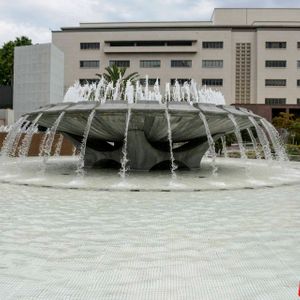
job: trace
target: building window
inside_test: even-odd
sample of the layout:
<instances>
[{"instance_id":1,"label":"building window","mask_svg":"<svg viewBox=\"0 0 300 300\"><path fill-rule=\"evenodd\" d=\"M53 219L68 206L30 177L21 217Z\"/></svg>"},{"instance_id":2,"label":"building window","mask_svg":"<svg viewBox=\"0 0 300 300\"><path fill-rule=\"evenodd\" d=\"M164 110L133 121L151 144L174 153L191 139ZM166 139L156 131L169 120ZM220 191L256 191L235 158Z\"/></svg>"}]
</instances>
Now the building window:
<instances>
[{"instance_id":1,"label":"building window","mask_svg":"<svg viewBox=\"0 0 300 300\"><path fill-rule=\"evenodd\" d=\"M265 82L265 86L286 86L286 79L266 79Z\"/></svg>"},{"instance_id":2,"label":"building window","mask_svg":"<svg viewBox=\"0 0 300 300\"><path fill-rule=\"evenodd\" d=\"M297 48L300 49L300 42L297 42Z\"/></svg>"},{"instance_id":3,"label":"building window","mask_svg":"<svg viewBox=\"0 0 300 300\"><path fill-rule=\"evenodd\" d=\"M176 81L181 85L182 85L186 82L190 83L191 79L183 78L178 78L174 79L174 78L170 80L171 85L174 86Z\"/></svg>"},{"instance_id":4,"label":"building window","mask_svg":"<svg viewBox=\"0 0 300 300\"><path fill-rule=\"evenodd\" d=\"M166 42L164 41L136 41L135 44L137 46L145 47L158 46L165 46L166 44Z\"/></svg>"},{"instance_id":5,"label":"building window","mask_svg":"<svg viewBox=\"0 0 300 300\"><path fill-rule=\"evenodd\" d=\"M167 41L167 46L192 46L193 41L187 40L180 40L176 41Z\"/></svg>"},{"instance_id":6,"label":"building window","mask_svg":"<svg viewBox=\"0 0 300 300\"><path fill-rule=\"evenodd\" d=\"M276 49L285 49L287 44L286 42L278 41L267 41L266 44L266 48L271 49L271 48Z\"/></svg>"},{"instance_id":7,"label":"building window","mask_svg":"<svg viewBox=\"0 0 300 300\"><path fill-rule=\"evenodd\" d=\"M285 105L286 103L286 98L265 98L265 104L270 105Z\"/></svg>"},{"instance_id":8,"label":"building window","mask_svg":"<svg viewBox=\"0 0 300 300\"><path fill-rule=\"evenodd\" d=\"M207 49L222 49L223 47L223 41L203 41L202 44L202 48Z\"/></svg>"},{"instance_id":9,"label":"building window","mask_svg":"<svg viewBox=\"0 0 300 300\"><path fill-rule=\"evenodd\" d=\"M223 68L223 60L202 60L202 68Z\"/></svg>"},{"instance_id":10,"label":"building window","mask_svg":"<svg viewBox=\"0 0 300 300\"><path fill-rule=\"evenodd\" d=\"M80 86L81 85L90 84L94 83L98 83L99 81L99 79L79 79Z\"/></svg>"},{"instance_id":11,"label":"building window","mask_svg":"<svg viewBox=\"0 0 300 300\"><path fill-rule=\"evenodd\" d=\"M286 66L287 65L285 60L266 60L265 63L265 67L270 68L285 68Z\"/></svg>"},{"instance_id":12,"label":"building window","mask_svg":"<svg viewBox=\"0 0 300 300\"><path fill-rule=\"evenodd\" d=\"M109 42L109 45L112 47L128 47L135 46L134 42L132 41L112 41L114 42Z\"/></svg>"},{"instance_id":13,"label":"building window","mask_svg":"<svg viewBox=\"0 0 300 300\"><path fill-rule=\"evenodd\" d=\"M161 64L161 61L159 60L140 60L140 68L159 68Z\"/></svg>"},{"instance_id":14,"label":"building window","mask_svg":"<svg viewBox=\"0 0 300 300\"><path fill-rule=\"evenodd\" d=\"M159 85L160 85L160 79L158 78L148 78L148 85L150 86L154 86L156 82L157 80ZM146 80L147 79L143 78L141 79L140 80L140 84L144 86L146 85Z\"/></svg>"},{"instance_id":15,"label":"building window","mask_svg":"<svg viewBox=\"0 0 300 300\"><path fill-rule=\"evenodd\" d=\"M298 79L297 82L297 86L300 87L300 79Z\"/></svg>"},{"instance_id":16,"label":"building window","mask_svg":"<svg viewBox=\"0 0 300 300\"><path fill-rule=\"evenodd\" d=\"M84 60L80 61L80 68L99 68L100 63L99 60Z\"/></svg>"},{"instance_id":17,"label":"building window","mask_svg":"<svg viewBox=\"0 0 300 300\"><path fill-rule=\"evenodd\" d=\"M128 60L111 60L110 59L109 64L110 67L114 65L118 67L121 67L126 68L130 67L130 61Z\"/></svg>"},{"instance_id":18,"label":"building window","mask_svg":"<svg viewBox=\"0 0 300 300\"><path fill-rule=\"evenodd\" d=\"M202 85L213 86L222 86L223 84L223 79L202 79Z\"/></svg>"},{"instance_id":19,"label":"building window","mask_svg":"<svg viewBox=\"0 0 300 300\"><path fill-rule=\"evenodd\" d=\"M173 40L169 41L163 40L154 40L156 41L150 40L141 40L139 41L110 41L105 43L107 43L112 47L136 47L134 46L143 47L147 47L166 46L192 46L194 41L190 40Z\"/></svg>"},{"instance_id":20,"label":"building window","mask_svg":"<svg viewBox=\"0 0 300 300\"><path fill-rule=\"evenodd\" d=\"M171 60L171 67L177 68L178 67L188 68L192 67L192 60Z\"/></svg>"},{"instance_id":21,"label":"building window","mask_svg":"<svg viewBox=\"0 0 300 300\"><path fill-rule=\"evenodd\" d=\"M300 105L300 98L297 98L297 104Z\"/></svg>"},{"instance_id":22,"label":"building window","mask_svg":"<svg viewBox=\"0 0 300 300\"><path fill-rule=\"evenodd\" d=\"M100 49L100 43L98 42L83 42L85 43L80 43L80 49L83 50L96 50Z\"/></svg>"},{"instance_id":23,"label":"building window","mask_svg":"<svg viewBox=\"0 0 300 300\"><path fill-rule=\"evenodd\" d=\"M300 60L298 60L297 63L297 68L300 68Z\"/></svg>"}]
</instances>

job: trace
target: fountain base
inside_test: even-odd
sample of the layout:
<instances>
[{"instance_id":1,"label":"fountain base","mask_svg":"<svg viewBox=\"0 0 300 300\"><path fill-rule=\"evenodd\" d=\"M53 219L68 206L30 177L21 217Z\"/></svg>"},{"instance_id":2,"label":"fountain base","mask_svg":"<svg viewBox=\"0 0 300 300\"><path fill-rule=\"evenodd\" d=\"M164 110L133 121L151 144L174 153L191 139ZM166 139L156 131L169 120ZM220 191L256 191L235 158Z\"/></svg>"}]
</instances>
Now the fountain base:
<instances>
[{"instance_id":1,"label":"fountain base","mask_svg":"<svg viewBox=\"0 0 300 300\"><path fill-rule=\"evenodd\" d=\"M127 152L128 163L131 169L145 171L149 171L153 169L162 169L170 166L170 155L168 142L159 142L151 143L146 137L144 131L140 130L129 130L127 137L128 141ZM107 166L109 167L120 166L123 155L122 150L122 143L114 143L114 144L104 141L89 139L87 142L85 154L85 166L94 167L100 167ZM178 143L177 147L173 149L175 162L179 168L191 169L199 169L201 160L208 147L206 137L197 138L185 143ZM79 137L68 135L68 136L73 142L79 146L81 142ZM217 139L218 135L214 137Z\"/></svg>"}]
</instances>

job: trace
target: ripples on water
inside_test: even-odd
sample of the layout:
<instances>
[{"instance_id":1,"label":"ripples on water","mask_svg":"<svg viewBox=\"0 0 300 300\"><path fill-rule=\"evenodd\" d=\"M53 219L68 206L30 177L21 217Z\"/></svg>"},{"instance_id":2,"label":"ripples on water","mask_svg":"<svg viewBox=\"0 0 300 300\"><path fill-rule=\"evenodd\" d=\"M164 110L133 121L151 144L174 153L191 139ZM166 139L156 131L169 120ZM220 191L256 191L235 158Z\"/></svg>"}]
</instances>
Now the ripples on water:
<instances>
[{"instance_id":1,"label":"ripples on water","mask_svg":"<svg viewBox=\"0 0 300 300\"><path fill-rule=\"evenodd\" d=\"M279 188L247 189L231 191L189 192L109 192L20 186L2 183L0 199L0 299L255 299L296 299L300 268L300 213L300 185Z\"/></svg>"}]
</instances>

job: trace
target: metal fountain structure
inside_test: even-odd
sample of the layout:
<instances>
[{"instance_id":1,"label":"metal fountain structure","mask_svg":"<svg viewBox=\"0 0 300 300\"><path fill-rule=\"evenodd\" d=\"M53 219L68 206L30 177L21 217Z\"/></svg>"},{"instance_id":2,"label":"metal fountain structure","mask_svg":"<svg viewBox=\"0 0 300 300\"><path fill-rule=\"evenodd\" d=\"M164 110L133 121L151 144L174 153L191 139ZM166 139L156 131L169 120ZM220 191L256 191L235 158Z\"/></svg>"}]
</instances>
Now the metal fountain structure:
<instances>
[{"instance_id":1,"label":"metal fountain structure","mask_svg":"<svg viewBox=\"0 0 300 300\"><path fill-rule=\"evenodd\" d=\"M120 166L120 176L124 177L128 167L132 170L151 170L166 165L170 166L173 177L177 167L184 167L190 169L199 169L202 157L209 150L212 156L213 164L215 156L214 142L222 137L230 133L235 133L241 153L241 158L246 159L240 131L247 129L259 158L257 147L258 142L262 147L264 157L268 159L287 160L287 156L278 134L274 127L263 118L246 109L225 105L223 94L205 87L197 88L197 84L193 81L180 85L176 82L174 88L167 84L165 88L165 96L161 95L158 81L150 91L147 78L145 86L141 86L139 82L134 85L128 80L125 88L121 90L121 82L115 85L102 79L97 83L80 86L78 82L66 92L64 102L45 106L22 117L8 132L2 151L2 156L10 156L15 150L16 140L20 139L20 132L25 130L26 134L22 141L21 149L19 155L23 157L27 155L31 140L37 126L47 129L41 150L45 163L50 154L55 133L59 132L73 141L80 151L77 172L82 174L84 166ZM258 141L254 139L253 128L257 132ZM270 143L272 144L276 154L271 154Z\"/></svg>"}]
</instances>

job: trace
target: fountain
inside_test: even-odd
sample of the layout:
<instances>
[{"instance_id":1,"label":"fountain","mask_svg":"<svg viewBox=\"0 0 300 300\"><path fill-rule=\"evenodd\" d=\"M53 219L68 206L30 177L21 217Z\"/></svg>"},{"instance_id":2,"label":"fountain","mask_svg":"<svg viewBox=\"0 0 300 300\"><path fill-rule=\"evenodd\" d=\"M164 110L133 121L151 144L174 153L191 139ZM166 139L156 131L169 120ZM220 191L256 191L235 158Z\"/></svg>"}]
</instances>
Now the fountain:
<instances>
[{"instance_id":1,"label":"fountain","mask_svg":"<svg viewBox=\"0 0 300 300\"><path fill-rule=\"evenodd\" d=\"M167 84L165 90L165 98L161 95L158 80L151 91L146 77L146 83L144 88L138 81L134 86L129 80L122 90L120 79L114 84L101 79L98 84L80 86L77 82L67 91L64 102L45 106L22 117L9 132L2 151L2 155L8 155L17 139L16 133L26 120L32 122L27 128L19 152L20 157L27 156L33 134L37 126L50 129L41 148L45 160L49 157L53 142L54 135L59 132L70 139L80 150L77 173L82 175L84 167L119 165L120 169L120 176L125 177L126 169L137 170L150 170L169 165L173 177L176 177L175 168L198 169L204 153L210 148L214 173L216 172L214 142L220 138L230 133L235 133L242 158L247 159L240 131L254 127L261 142L266 159L271 159L271 153L265 131L270 138L276 152L276 158L280 160L286 160L286 155L274 128L262 118L245 109L225 105L224 98L221 93L205 87L198 89L195 81L185 82L181 87L177 80L172 88ZM251 136L257 150L257 145Z\"/></svg>"},{"instance_id":2,"label":"fountain","mask_svg":"<svg viewBox=\"0 0 300 300\"><path fill-rule=\"evenodd\" d=\"M198 89L195 82L165 86L163 98L157 81L153 89L147 85L126 83L126 92L122 94L120 82L115 86L102 80L97 84L81 87L78 83L67 92L65 102L41 108L24 116L9 128L2 128L6 135L0 158L0 203L1 251L0 265L1 299L201 299L261 299L295 299L299 270L299 200L295 195L299 194L300 165L286 161L284 149L271 125L250 111L225 105L223 96L218 92L205 88ZM241 152L245 150L240 130L247 131L258 159L246 159L245 151L239 159L229 158L230 148L226 149L226 134L236 134ZM68 156L60 156L64 137L71 139L75 145ZM29 155L38 135L41 137L36 158ZM216 156L217 140L222 139L224 158ZM105 169L106 164L118 168L120 177L115 169ZM156 170L152 172L139 172L134 170Z\"/></svg>"}]
</instances>

